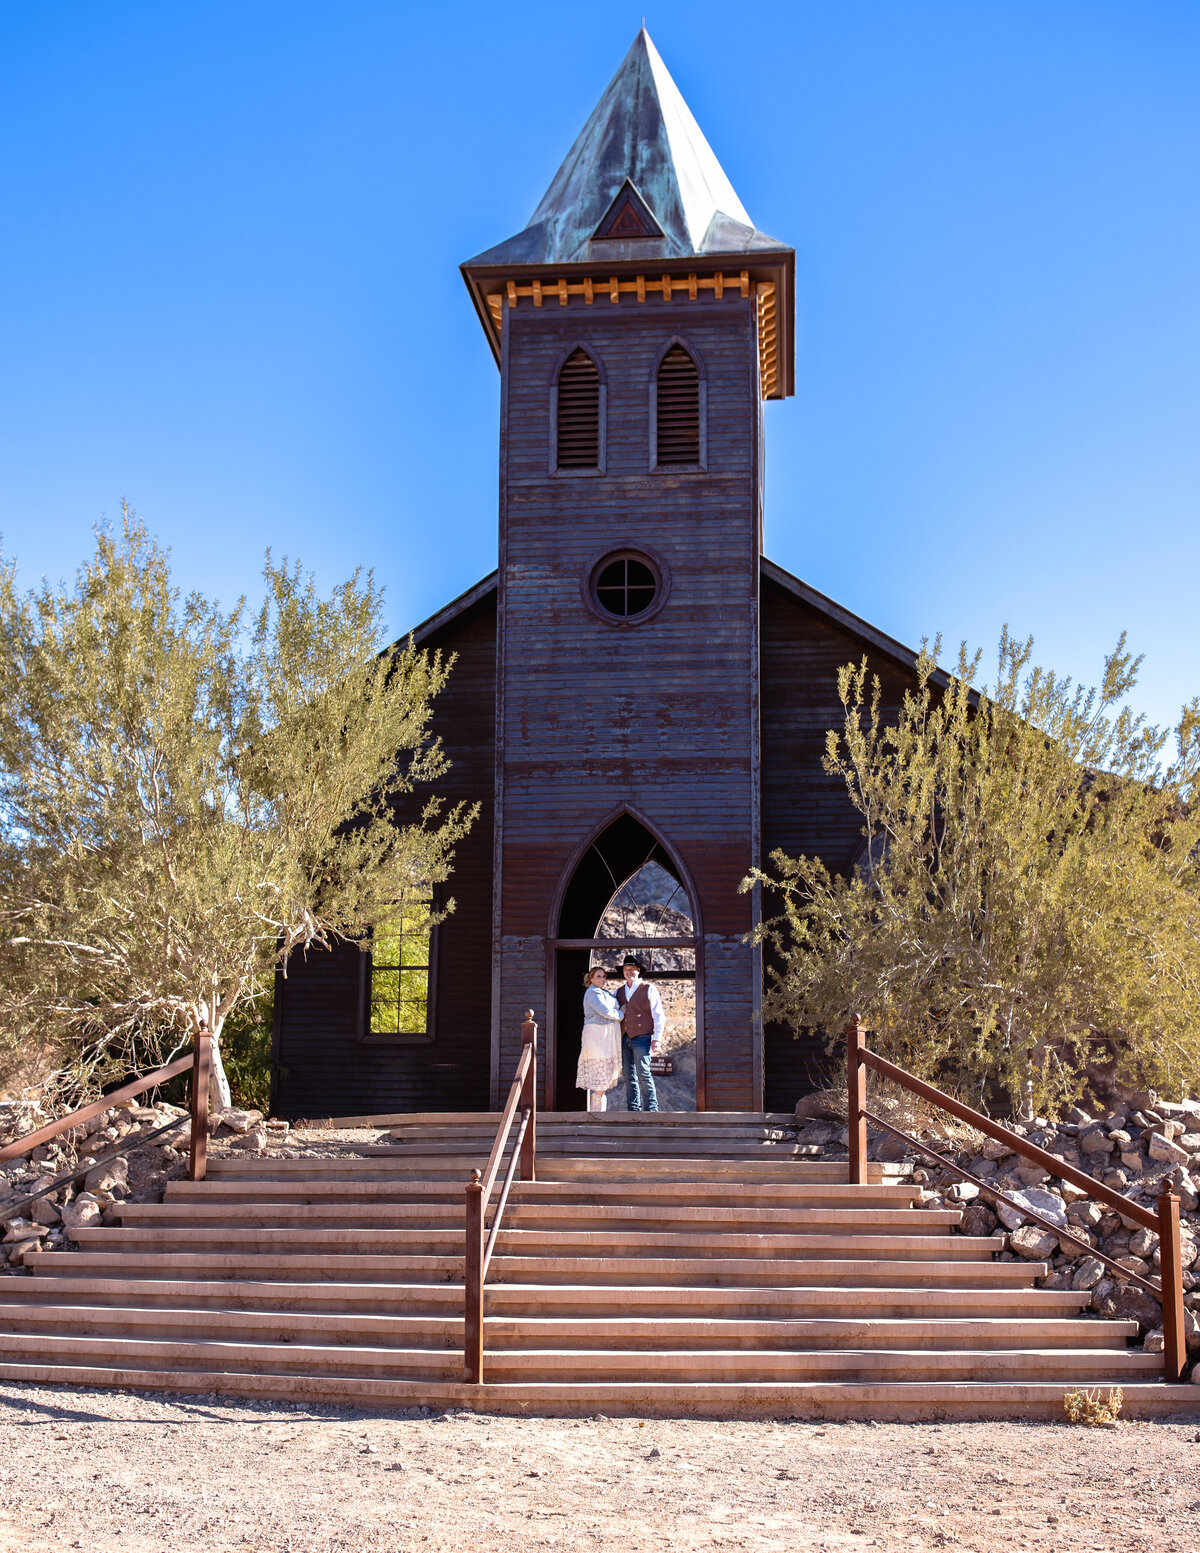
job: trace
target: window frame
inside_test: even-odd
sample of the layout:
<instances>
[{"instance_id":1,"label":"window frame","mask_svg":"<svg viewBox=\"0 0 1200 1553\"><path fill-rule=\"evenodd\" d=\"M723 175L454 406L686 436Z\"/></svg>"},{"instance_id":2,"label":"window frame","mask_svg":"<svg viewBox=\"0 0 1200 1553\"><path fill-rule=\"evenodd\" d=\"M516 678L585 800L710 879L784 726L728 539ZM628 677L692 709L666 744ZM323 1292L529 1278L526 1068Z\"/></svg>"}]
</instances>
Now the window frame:
<instances>
[{"instance_id":1,"label":"window frame","mask_svg":"<svg viewBox=\"0 0 1200 1553\"><path fill-rule=\"evenodd\" d=\"M663 345L654 362L649 381L649 413L648 464L649 472L664 475L698 473L707 473L709 465L707 428L707 376L702 356L686 338L674 335ZM691 464L678 463L658 464L658 384L659 372L666 355L675 347L683 348L696 367L698 380L699 461Z\"/></svg>"},{"instance_id":2,"label":"window frame","mask_svg":"<svg viewBox=\"0 0 1200 1553\"><path fill-rule=\"evenodd\" d=\"M581 598L589 613L607 627L620 630L640 627L656 617L667 604L671 591L671 575L665 560L656 550L641 542L634 541L605 548L592 556L586 564L581 577ZM657 586L653 601L646 609L636 615L618 616L611 613L598 601L595 584L603 570L611 563L625 558L634 559L647 565L654 576Z\"/></svg>"},{"instance_id":3,"label":"window frame","mask_svg":"<svg viewBox=\"0 0 1200 1553\"><path fill-rule=\"evenodd\" d=\"M430 925L427 975L426 1028L424 1033L402 1032L374 1032L370 1025L370 1013L374 955L370 947L360 951L357 1027L357 1039L360 1044L371 1046L409 1046L434 1044L436 1036L437 1001L436 997L438 953L441 923L435 921ZM440 888L434 885L429 896L430 911L436 917L440 910ZM374 941L372 932L367 943Z\"/></svg>"},{"instance_id":4,"label":"window frame","mask_svg":"<svg viewBox=\"0 0 1200 1553\"><path fill-rule=\"evenodd\" d=\"M549 428L548 473L555 478L596 478L606 475L607 407L607 380L602 358L588 342L576 340L557 358L551 379L549 394ZM597 463L595 467L559 467L557 460L558 446L558 405L561 374L566 364L575 353L581 350L586 354L596 367L599 383L597 451Z\"/></svg>"}]
</instances>

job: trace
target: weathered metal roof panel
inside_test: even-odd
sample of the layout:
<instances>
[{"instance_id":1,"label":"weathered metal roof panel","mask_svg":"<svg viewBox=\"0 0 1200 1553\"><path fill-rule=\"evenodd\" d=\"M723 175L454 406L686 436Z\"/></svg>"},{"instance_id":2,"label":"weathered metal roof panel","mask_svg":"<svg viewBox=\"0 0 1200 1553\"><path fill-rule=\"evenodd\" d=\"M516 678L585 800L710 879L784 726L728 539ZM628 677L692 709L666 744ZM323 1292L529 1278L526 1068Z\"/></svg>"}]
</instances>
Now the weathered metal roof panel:
<instances>
[{"instance_id":1,"label":"weathered metal roof panel","mask_svg":"<svg viewBox=\"0 0 1200 1553\"><path fill-rule=\"evenodd\" d=\"M524 232L470 260L466 268L512 264L551 264L623 257L670 258L786 249L756 229L643 27L562 164ZM663 236L615 242L593 236L626 181L632 182L662 229Z\"/></svg>"}]
</instances>

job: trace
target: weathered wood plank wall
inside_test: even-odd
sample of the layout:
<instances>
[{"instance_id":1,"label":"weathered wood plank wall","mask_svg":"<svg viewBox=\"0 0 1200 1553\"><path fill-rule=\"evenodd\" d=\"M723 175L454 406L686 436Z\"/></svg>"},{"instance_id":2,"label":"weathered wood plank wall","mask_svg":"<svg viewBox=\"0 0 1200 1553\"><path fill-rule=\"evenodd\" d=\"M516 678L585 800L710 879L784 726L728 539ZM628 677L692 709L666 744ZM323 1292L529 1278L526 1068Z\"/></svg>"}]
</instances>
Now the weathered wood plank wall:
<instances>
[{"instance_id":1,"label":"weathered wood plank wall","mask_svg":"<svg viewBox=\"0 0 1200 1553\"><path fill-rule=\"evenodd\" d=\"M349 945L292 959L286 980L277 977L277 1073L272 1107L282 1117L339 1115L410 1110L487 1109L489 1084L496 607L493 591L421 644L459 659L435 708L432 731L441 737L452 765L448 775L431 786L450 803L480 801L483 812L457 851L453 875L445 889L457 904L436 936L434 1029L431 1043L364 1044L359 1038L360 951ZM403 823L415 821L428 794L422 791L400 805L397 818Z\"/></svg>"},{"instance_id":2,"label":"weathered wood plank wall","mask_svg":"<svg viewBox=\"0 0 1200 1553\"><path fill-rule=\"evenodd\" d=\"M757 677L760 411L753 304L709 296L611 307L604 301L506 309L503 341L497 811L499 828L495 938L499 992L493 1012L496 1057L493 1101L517 1058L521 1010L531 1004L546 1019L546 950L551 903L575 849L622 801L656 828L695 880L705 942L705 1064L708 1108L757 1108L761 1101L761 1048L756 1035L757 953L740 941L751 923L751 898L737 894L738 883L757 856ZM676 336L691 349L706 377L708 427L707 472L649 472L649 396L658 357ZM607 403L606 473L600 476L549 473L550 397L560 363L581 342L597 357L604 375ZM655 618L629 628L601 621L585 606L581 589L591 565L605 550L650 547L671 572L670 600Z\"/></svg>"},{"instance_id":3,"label":"weathered wood plank wall","mask_svg":"<svg viewBox=\"0 0 1200 1553\"><path fill-rule=\"evenodd\" d=\"M817 855L833 870L846 870L863 842L860 818L850 803L841 779L827 775L822 766L827 730L842 728L844 716L837 692L837 671L843 664L861 661L863 654L880 677L885 716L895 711L914 676L775 582L764 577L761 594L762 800L763 858L778 848L791 855ZM764 1031L767 1110L790 1111L799 1097L822 1085L830 1071L824 1038L816 1034L797 1039L786 1029L769 1024ZM773 908L769 892L763 902L767 915Z\"/></svg>"}]
</instances>

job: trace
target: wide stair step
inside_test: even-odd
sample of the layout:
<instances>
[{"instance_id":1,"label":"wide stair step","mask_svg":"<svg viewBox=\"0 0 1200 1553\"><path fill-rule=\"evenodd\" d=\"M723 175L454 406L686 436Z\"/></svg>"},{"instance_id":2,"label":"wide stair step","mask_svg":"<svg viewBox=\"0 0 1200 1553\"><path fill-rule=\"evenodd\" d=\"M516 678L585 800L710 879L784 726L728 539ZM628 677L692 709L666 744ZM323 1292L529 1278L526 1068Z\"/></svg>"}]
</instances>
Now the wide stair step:
<instances>
[{"instance_id":1,"label":"wide stair step","mask_svg":"<svg viewBox=\"0 0 1200 1553\"><path fill-rule=\"evenodd\" d=\"M879 1166L865 1185L849 1184L845 1165L813 1158L790 1117L540 1116L538 1181L514 1185L485 1290L485 1385L462 1384L464 1184L490 1151L496 1117L390 1117L391 1140L354 1149L332 1143L326 1155L214 1158L206 1182L172 1182L162 1203L120 1205L118 1225L79 1231L80 1251L33 1253L30 1276L0 1280L0 1380L146 1387L387 1406L477 1406L518 1411L667 1413L1018 1416L1059 1414L1065 1388L1121 1385L1129 1412L1169 1412L1200 1403L1196 1388L1163 1386L1159 1356L1134 1350L1135 1322L1081 1319L1088 1294L1036 1288L1043 1264L996 1260L1004 1238L957 1235L961 1213L915 1209L916 1190Z\"/></svg>"}]
</instances>

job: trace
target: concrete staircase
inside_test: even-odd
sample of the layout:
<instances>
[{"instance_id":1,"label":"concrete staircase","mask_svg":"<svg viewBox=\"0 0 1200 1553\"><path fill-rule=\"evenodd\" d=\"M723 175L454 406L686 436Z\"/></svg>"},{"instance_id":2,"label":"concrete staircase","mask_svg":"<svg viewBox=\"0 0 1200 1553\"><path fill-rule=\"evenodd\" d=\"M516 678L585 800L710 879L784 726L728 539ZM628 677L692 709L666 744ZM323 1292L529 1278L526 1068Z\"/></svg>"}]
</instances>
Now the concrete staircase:
<instances>
[{"instance_id":1,"label":"concrete staircase","mask_svg":"<svg viewBox=\"0 0 1200 1553\"><path fill-rule=\"evenodd\" d=\"M79 1231L80 1251L32 1255L33 1276L0 1280L0 1379L151 1388L390 1406L459 1406L565 1413L847 1414L861 1416L1060 1416L1063 1392L1075 1386L1124 1387L1127 1413L1184 1412L1200 1403L1197 1388L1161 1384L1159 1357L1131 1350L1135 1323L1079 1319L1087 1295L1034 1288L1041 1265L994 1261L1002 1241L951 1234L959 1213L914 1210L914 1188L882 1178L851 1187L844 1166L812 1159L785 1118L709 1114L697 1116L539 1117L539 1181L515 1185L486 1288L486 1385L462 1384L463 1182L483 1164L494 1135L495 1117L412 1117L397 1126L391 1142L330 1158L213 1159L204 1183L172 1182L162 1204L122 1205L119 1226Z\"/></svg>"}]
</instances>

